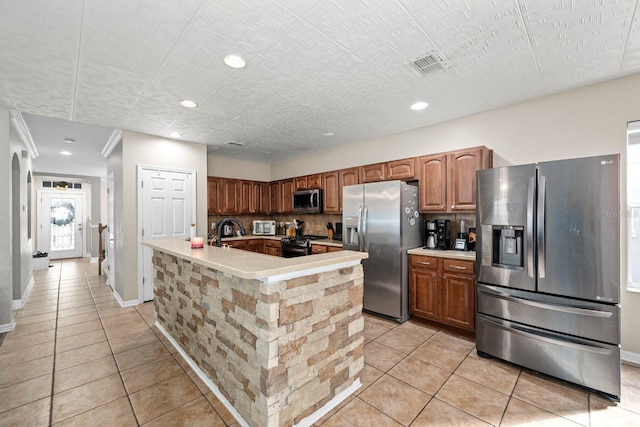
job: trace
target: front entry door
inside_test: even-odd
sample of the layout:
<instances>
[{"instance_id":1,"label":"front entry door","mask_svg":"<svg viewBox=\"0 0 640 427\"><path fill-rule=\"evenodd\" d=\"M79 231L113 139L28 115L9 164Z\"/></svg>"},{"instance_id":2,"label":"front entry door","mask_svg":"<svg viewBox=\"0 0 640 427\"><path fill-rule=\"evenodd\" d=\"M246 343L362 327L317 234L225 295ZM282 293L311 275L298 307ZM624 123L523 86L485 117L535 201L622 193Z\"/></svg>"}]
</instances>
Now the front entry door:
<instances>
[{"instance_id":1,"label":"front entry door","mask_svg":"<svg viewBox=\"0 0 640 427\"><path fill-rule=\"evenodd\" d=\"M40 199L40 220L39 247L43 251L48 252L50 259L75 258L84 257L84 234L83 230L84 220L84 195L79 193L59 192L46 192L42 191Z\"/></svg>"},{"instance_id":2,"label":"front entry door","mask_svg":"<svg viewBox=\"0 0 640 427\"><path fill-rule=\"evenodd\" d=\"M141 170L142 183L142 240L161 239L168 238L186 240L189 236L190 224L195 222L193 218L195 213L193 195L194 173L143 168ZM153 288L153 282L152 249L142 245L142 293L144 302L154 299Z\"/></svg>"}]
</instances>

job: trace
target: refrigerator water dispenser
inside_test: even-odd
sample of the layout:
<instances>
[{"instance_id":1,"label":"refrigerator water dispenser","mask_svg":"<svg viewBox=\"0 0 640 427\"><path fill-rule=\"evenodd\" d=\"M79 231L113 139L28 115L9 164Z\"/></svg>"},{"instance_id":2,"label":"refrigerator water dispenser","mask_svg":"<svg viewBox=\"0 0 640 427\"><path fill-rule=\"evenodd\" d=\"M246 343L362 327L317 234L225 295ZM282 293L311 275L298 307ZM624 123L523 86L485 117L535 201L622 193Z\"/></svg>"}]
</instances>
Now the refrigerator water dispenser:
<instances>
[{"instance_id":1,"label":"refrigerator water dispenser","mask_svg":"<svg viewBox=\"0 0 640 427\"><path fill-rule=\"evenodd\" d=\"M493 265L506 268L524 269L523 227L505 226L493 226Z\"/></svg>"},{"instance_id":2,"label":"refrigerator water dispenser","mask_svg":"<svg viewBox=\"0 0 640 427\"><path fill-rule=\"evenodd\" d=\"M359 247L359 228L358 230L359 224L359 217L346 217L343 222L343 226L346 230L346 232L343 236L343 241L345 244L358 245Z\"/></svg>"}]
</instances>

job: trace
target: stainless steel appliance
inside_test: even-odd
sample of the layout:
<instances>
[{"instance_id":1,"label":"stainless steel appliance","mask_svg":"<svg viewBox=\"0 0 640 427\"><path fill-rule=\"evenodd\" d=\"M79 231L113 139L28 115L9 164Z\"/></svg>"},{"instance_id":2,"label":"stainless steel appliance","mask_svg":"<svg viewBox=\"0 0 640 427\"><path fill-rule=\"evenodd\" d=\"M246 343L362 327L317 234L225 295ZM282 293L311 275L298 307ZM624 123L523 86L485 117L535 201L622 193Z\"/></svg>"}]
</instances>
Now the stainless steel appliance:
<instances>
[{"instance_id":1,"label":"stainless steel appliance","mask_svg":"<svg viewBox=\"0 0 640 427\"><path fill-rule=\"evenodd\" d=\"M436 243L437 239L436 226L436 220L426 220L425 223L425 248L430 249L436 249L437 245Z\"/></svg>"},{"instance_id":2,"label":"stainless steel appliance","mask_svg":"<svg viewBox=\"0 0 640 427\"><path fill-rule=\"evenodd\" d=\"M390 317L399 322L405 321L409 318L408 307L408 261L407 250L421 246L421 229L418 210L418 188L400 181L383 182L348 186L343 187L343 249L368 252L368 259L363 260L364 276L364 309L376 313Z\"/></svg>"},{"instance_id":3,"label":"stainless steel appliance","mask_svg":"<svg viewBox=\"0 0 640 427\"><path fill-rule=\"evenodd\" d=\"M221 239L227 237L233 237L234 224L238 226L239 228L240 235L244 236L246 233L244 228L242 224L238 219L234 218L226 218L219 222L217 236L215 239L216 241L216 246L221 247Z\"/></svg>"},{"instance_id":4,"label":"stainless steel appliance","mask_svg":"<svg viewBox=\"0 0 640 427\"><path fill-rule=\"evenodd\" d=\"M276 235L276 221L261 220L263 221L253 221L252 226L252 234L257 235Z\"/></svg>"},{"instance_id":5,"label":"stainless steel appliance","mask_svg":"<svg viewBox=\"0 0 640 427\"><path fill-rule=\"evenodd\" d=\"M468 231L465 220L460 220L459 232L454 244L454 249L464 251L470 250L468 248Z\"/></svg>"},{"instance_id":6,"label":"stainless steel appliance","mask_svg":"<svg viewBox=\"0 0 640 427\"><path fill-rule=\"evenodd\" d=\"M478 353L497 357L549 375L593 389L619 400L620 393L620 363L619 246L619 155L610 155L483 170L477 172L477 281L476 342Z\"/></svg>"},{"instance_id":7,"label":"stainless steel appliance","mask_svg":"<svg viewBox=\"0 0 640 427\"><path fill-rule=\"evenodd\" d=\"M321 189L314 189L310 190L305 190L295 191L293 194L293 213L309 214L322 213L323 201L322 197L323 193Z\"/></svg>"}]
</instances>

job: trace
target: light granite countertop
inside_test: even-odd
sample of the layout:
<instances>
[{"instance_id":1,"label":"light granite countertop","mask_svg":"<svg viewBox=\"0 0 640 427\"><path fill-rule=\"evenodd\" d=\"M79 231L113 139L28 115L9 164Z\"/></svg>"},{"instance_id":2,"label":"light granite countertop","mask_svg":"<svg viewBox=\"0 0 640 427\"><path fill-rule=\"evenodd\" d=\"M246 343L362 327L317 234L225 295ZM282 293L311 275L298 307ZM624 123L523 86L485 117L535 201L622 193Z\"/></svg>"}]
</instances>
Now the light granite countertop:
<instances>
[{"instance_id":1,"label":"light granite countertop","mask_svg":"<svg viewBox=\"0 0 640 427\"><path fill-rule=\"evenodd\" d=\"M418 248L407 250L407 254L414 255L432 256L434 257L449 258L463 260L475 261L476 257L476 251L467 251L445 250L441 250Z\"/></svg>"},{"instance_id":2,"label":"light granite countertop","mask_svg":"<svg viewBox=\"0 0 640 427\"><path fill-rule=\"evenodd\" d=\"M197 264L245 279L262 279L275 276L290 275L295 276L296 273L306 272L310 274L308 270L319 269L325 270L334 266L349 264L353 265L368 257L368 253L353 251L341 251L291 258L283 258L226 247L219 247L207 245L200 249L192 249L189 241L176 239L143 240L143 245L183 258ZM236 239L246 239L247 235Z\"/></svg>"}]
</instances>

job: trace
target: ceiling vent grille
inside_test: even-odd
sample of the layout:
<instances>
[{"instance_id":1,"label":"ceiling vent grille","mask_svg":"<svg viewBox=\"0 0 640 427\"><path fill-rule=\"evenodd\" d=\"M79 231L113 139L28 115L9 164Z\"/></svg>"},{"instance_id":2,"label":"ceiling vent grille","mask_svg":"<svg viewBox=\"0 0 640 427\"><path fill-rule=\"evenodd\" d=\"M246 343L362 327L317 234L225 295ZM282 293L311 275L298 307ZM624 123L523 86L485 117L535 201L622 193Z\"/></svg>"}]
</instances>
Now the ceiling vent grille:
<instances>
[{"instance_id":1,"label":"ceiling vent grille","mask_svg":"<svg viewBox=\"0 0 640 427\"><path fill-rule=\"evenodd\" d=\"M229 141L225 142L226 145L237 146L244 146L245 144L241 142L235 141Z\"/></svg>"},{"instance_id":2,"label":"ceiling vent grille","mask_svg":"<svg viewBox=\"0 0 640 427\"><path fill-rule=\"evenodd\" d=\"M435 72L442 71L450 68L450 64L446 61L442 55L436 52L431 52L424 55L413 60L408 64L410 68L420 76L428 74Z\"/></svg>"}]
</instances>

